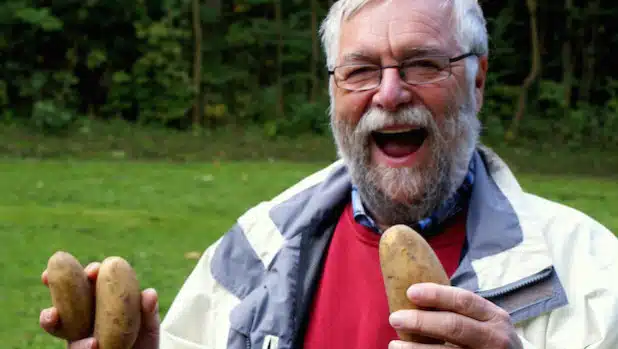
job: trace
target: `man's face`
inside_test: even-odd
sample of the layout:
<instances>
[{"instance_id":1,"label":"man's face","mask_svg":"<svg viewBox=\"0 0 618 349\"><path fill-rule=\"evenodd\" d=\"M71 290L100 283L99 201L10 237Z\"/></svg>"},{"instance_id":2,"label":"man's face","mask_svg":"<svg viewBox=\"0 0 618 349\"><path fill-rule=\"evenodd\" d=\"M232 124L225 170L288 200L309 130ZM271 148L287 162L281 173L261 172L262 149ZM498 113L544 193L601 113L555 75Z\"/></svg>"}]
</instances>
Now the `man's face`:
<instances>
[{"instance_id":1,"label":"man's face","mask_svg":"<svg viewBox=\"0 0 618 349\"><path fill-rule=\"evenodd\" d=\"M411 224L426 215L448 196L463 180L471 154L476 144L479 126L475 115L481 99L485 70L481 69L475 85L466 82L464 60L452 64L452 77L439 82L420 86L407 85L400 77L397 69L384 69L380 87L364 92L350 92L338 87L334 88L331 120L334 136L341 154L348 164L353 181L358 187L368 209L382 225ZM452 32L451 11L448 7L440 9L434 1L410 0L372 1L348 21L342 23L337 65L368 63L389 66L417 57L419 51L427 49L445 55L451 58L466 53L459 51Z\"/></svg>"}]
</instances>

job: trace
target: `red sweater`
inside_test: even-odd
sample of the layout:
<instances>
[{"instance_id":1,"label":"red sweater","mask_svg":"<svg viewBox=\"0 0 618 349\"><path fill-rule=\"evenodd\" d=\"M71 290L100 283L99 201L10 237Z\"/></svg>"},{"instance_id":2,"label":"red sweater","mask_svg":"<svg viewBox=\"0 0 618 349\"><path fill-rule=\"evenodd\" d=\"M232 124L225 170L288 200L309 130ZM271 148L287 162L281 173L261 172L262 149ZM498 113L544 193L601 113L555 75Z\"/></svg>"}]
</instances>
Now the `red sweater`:
<instances>
[{"instance_id":1,"label":"red sweater","mask_svg":"<svg viewBox=\"0 0 618 349\"><path fill-rule=\"evenodd\" d=\"M378 248L380 235L354 221L351 206L348 205L341 216L334 233L325 261L323 273L314 298L304 343L304 349L386 349L389 342L398 338L396 332L388 322L389 312L380 266ZM458 266L465 237L465 217L461 214L455 223L442 234L433 238L429 242L443 265L450 278Z\"/></svg>"}]
</instances>

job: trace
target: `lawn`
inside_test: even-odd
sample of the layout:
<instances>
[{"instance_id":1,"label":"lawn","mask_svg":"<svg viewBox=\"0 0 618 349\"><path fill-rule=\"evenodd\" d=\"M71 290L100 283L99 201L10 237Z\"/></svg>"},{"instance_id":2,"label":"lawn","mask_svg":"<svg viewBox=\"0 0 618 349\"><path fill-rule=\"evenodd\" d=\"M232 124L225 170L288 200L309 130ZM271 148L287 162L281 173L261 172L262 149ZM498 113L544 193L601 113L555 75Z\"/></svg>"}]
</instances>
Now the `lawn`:
<instances>
[{"instance_id":1,"label":"lawn","mask_svg":"<svg viewBox=\"0 0 618 349\"><path fill-rule=\"evenodd\" d=\"M164 314L184 279L195 264L195 260L187 257L186 252L200 252L224 232L244 210L262 200L270 197L307 174L319 168L319 164L305 164L274 161L176 164L161 162L43 160L9 160L0 161L0 227L5 240L0 249L0 264L3 273L0 296L0 341L5 349L64 348L63 344L44 334L38 327L38 310L49 305L49 292L40 282L40 275L50 254L59 249L71 252L84 263L113 255L120 255L128 259L137 271L143 287L156 287L161 295L161 309ZM600 220L614 231L618 231L618 215L613 214L618 198L618 184L616 180L575 177L552 177L537 175L521 175L522 183L532 191L578 208Z\"/></svg>"}]
</instances>

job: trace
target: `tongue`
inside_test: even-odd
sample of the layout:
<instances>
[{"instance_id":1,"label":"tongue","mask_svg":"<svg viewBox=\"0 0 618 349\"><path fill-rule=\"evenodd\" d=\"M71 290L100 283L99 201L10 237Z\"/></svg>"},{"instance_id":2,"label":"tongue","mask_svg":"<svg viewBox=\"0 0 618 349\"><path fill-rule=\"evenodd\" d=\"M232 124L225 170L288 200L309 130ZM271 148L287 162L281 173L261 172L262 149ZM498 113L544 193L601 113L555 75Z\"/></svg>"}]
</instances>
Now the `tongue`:
<instances>
[{"instance_id":1,"label":"tongue","mask_svg":"<svg viewBox=\"0 0 618 349\"><path fill-rule=\"evenodd\" d=\"M419 150L423 143L426 137L426 132L423 130L418 130L402 133L389 134L377 133L377 132L373 134L376 144L386 156L397 158L407 156Z\"/></svg>"},{"instance_id":2,"label":"tongue","mask_svg":"<svg viewBox=\"0 0 618 349\"><path fill-rule=\"evenodd\" d=\"M417 151L420 147L420 146L411 142L407 142L392 140L388 140L379 145L381 150L387 155L391 157L403 157L413 153Z\"/></svg>"}]
</instances>

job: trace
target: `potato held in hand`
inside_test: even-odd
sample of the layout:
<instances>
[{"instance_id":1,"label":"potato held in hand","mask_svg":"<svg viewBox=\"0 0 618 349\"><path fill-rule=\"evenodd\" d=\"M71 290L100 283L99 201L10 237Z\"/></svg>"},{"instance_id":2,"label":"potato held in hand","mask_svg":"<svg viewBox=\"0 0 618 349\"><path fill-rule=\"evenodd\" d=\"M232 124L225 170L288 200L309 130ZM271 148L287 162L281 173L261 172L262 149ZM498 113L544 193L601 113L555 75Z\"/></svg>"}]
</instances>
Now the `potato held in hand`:
<instances>
[{"instance_id":1,"label":"potato held in hand","mask_svg":"<svg viewBox=\"0 0 618 349\"><path fill-rule=\"evenodd\" d=\"M138 281L135 272L127 261L119 257L108 257L102 263L98 274L96 286L96 313L94 335L98 342L98 349L128 349L132 347L137 337L141 323L141 294Z\"/></svg>"},{"instance_id":2,"label":"potato held in hand","mask_svg":"<svg viewBox=\"0 0 618 349\"><path fill-rule=\"evenodd\" d=\"M385 231L380 240L379 252L381 266L391 313L403 309L418 309L407 297L406 292L409 287L418 283L435 283L445 285L450 285L450 281L439 260L425 239L407 225L395 225ZM397 331L401 340L419 343L442 343L441 341L401 331Z\"/></svg>"},{"instance_id":3,"label":"potato held in hand","mask_svg":"<svg viewBox=\"0 0 618 349\"><path fill-rule=\"evenodd\" d=\"M52 255L48 261L47 270L48 283L53 305L57 309L62 326L58 334L62 337L71 341L82 339L88 337L92 330L94 318L94 295L91 284L85 272L83 267L75 257L66 252L58 251Z\"/></svg>"}]
</instances>

